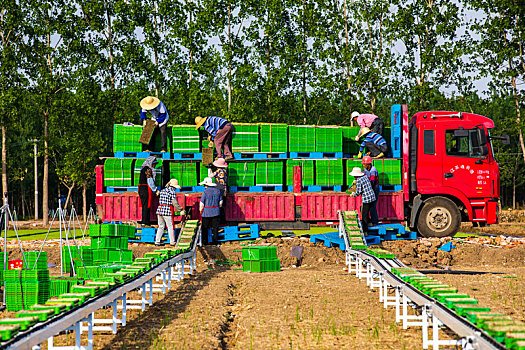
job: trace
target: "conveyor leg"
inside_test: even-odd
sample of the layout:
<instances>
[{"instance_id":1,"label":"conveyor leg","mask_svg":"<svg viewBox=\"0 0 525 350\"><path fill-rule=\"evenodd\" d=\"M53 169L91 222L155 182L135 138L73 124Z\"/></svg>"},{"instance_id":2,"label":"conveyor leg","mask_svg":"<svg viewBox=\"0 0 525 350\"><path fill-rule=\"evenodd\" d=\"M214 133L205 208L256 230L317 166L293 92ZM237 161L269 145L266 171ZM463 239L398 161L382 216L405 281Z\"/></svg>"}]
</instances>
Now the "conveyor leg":
<instances>
[{"instance_id":1,"label":"conveyor leg","mask_svg":"<svg viewBox=\"0 0 525 350\"><path fill-rule=\"evenodd\" d=\"M148 282L149 284L150 289L149 292L149 305L150 307L153 303L153 278Z\"/></svg>"},{"instance_id":2,"label":"conveyor leg","mask_svg":"<svg viewBox=\"0 0 525 350\"><path fill-rule=\"evenodd\" d=\"M399 323L401 321L400 314L400 306L401 302L400 297L400 288L398 287L396 287L395 292L395 308L396 320L395 318L396 323Z\"/></svg>"},{"instance_id":3,"label":"conveyor leg","mask_svg":"<svg viewBox=\"0 0 525 350\"><path fill-rule=\"evenodd\" d=\"M425 303L422 308L422 345L423 349L428 349L429 345L428 332L428 321L427 310L427 306Z\"/></svg>"},{"instance_id":4,"label":"conveyor leg","mask_svg":"<svg viewBox=\"0 0 525 350\"><path fill-rule=\"evenodd\" d=\"M127 293L124 293L121 298L122 302L122 325L125 326L126 326L127 312Z\"/></svg>"},{"instance_id":5,"label":"conveyor leg","mask_svg":"<svg viewBox=\"0 0 525 350\"><path fill-rule=\"evenodd\" d=\"M143 311L145 311L146 303L146 284L145 282L142 286L142 300L141 309Z\"/></svg>"}]
</instances>

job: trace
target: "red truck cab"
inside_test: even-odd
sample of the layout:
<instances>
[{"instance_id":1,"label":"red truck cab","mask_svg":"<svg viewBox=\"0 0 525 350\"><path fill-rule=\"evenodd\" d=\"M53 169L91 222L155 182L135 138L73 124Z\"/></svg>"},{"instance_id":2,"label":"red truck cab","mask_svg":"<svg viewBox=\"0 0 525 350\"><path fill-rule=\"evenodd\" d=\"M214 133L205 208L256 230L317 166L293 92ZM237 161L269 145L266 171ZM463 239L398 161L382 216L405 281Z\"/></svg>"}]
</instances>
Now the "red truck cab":
<instances>
[{"instance_id":1,"label":"red truck cab","mask_svg":"<svg viewBox=\"0 0 525 350\"><path fill-rule=\"evenodd\" d=\"M490 129L494 127L494 121L478 114L444 111L417 112L408 123L404 123L402 130L403 135L403 186L406 212L410 227L424 236L442 237L452 235L457 232L462 221L470 221L481 225L497 223L500 181L498 164L495 160L490 141ZM402 104L403 121L407 121L408 115L406 106Z\"/></svg>"}]
</instances>

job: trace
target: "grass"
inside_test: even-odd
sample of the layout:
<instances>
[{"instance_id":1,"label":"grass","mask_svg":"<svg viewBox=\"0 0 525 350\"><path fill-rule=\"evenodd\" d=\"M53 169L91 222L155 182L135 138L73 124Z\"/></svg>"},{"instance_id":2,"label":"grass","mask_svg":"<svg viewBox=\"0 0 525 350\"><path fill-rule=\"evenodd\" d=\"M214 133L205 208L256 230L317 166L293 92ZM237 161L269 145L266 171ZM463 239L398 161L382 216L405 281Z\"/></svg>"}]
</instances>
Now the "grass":
<instances>
[{"instance_id":1,"label":"grass","mask_svg":"<svg viewBox=\"0 0 525 350\"><path fill-rule=\"evenodd\" d=\"M36 240L40 240L45 238L48 231L47 229L25 229L23 230L17 230L19 238L23 241ZM49 233L48 239L55 239L60 238L60 233L59 229L52 229ZM7 239L9 240L16 239L16 235L14 230L7 230ZM76 235L77 233L77 238L82 236L81 230L77 230ZM3 232L2 235L3 237Z\"/></svg>"}]
</instances>

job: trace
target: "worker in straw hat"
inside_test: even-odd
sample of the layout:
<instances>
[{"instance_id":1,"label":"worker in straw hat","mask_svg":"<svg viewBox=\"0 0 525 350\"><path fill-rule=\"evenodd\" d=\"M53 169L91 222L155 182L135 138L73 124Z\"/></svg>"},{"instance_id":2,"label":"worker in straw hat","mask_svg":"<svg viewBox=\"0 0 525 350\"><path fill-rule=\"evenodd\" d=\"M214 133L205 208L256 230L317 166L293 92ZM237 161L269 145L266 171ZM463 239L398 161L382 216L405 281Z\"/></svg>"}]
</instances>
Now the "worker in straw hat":
<instances>
[{"instance_id":1,"label":"worker in straw hat","mask_svg":"<svg viewBox=\"0 0 525 350\"><path fill-rule=\"evenodd\" d=\"M209 117L195 117L196 130L203 126L208 133L209 147L212 148L214 143L217 154L217 158L225 158L226 161L233 158L232 149L232 143L233 125L227 120L220 117L213 116Z\"/></svg>"},{"instance_id":2,"label":"worker in straw hat","mask_svg":"<svg viewBox=\"0 0 525 350\"><path fill-rule=\"evenodd\" d=\"M371 203L370 210L370 217L372 225L377 225L378 223L377 203L379 198L379 194L380 190L379 185L379 174L377 169L372 163L372 158L369 156L364 156L362 160L363 171L370 181L375 195L376 200Z\"/></svg>"},{"instance_id":3,"label":"worker in straw hat","mask_svg":"<svg viewBox=\"0 0 525 350\"><path fill-rule=\"evenodd\" d=\"M357 123L361 129L365 127L369 128L372 131L381 135L382 135L384 127L384 121L379 117L373 114L361 114L355 110L351 115L351 120L357 122ZM359 132L354 141L358 141L361 135Z\"/></svg>"},{"instance_id":4,"label":"worker in straw hat","mask_svg":"<svg viewBox=\"0 0 525 350\"><path fill-rule=\"evenodd\" d=\"M160 245L161 240L166 226L167 226L170 244L171 245L175 244L174 228L173 221L175 216L185 215L185 211L183 209L178 203L175 189L181 189L177 179L172 179L166 184L165 188L160 191L159 201L159 205L156 212L159 224L154 245Z\"/></svg>"},{"instance_id":5,"label":"worker in straw hat","mask_svg":"<svg viewBox=\"0 0 525 350\"><path fill-rule=\"evenodd\" d=\"M202 195L200 201L199 208L202 220L202 232L205 244L209 242L209 230L211 227L212 233L212 244L218 244L218 232L220 217L220 207L222 207L223 197L220 190L216 188L216 185L210 177L207 177L199 184L206 187Z\"/></svg>"},{"instance_id":6,"label":"worker in straw hat","mask_svg":"<svg viewBox=\"0 0 525 350\"><path fill-rule=\"evenodd\" d=\"M364 152L368 155L375 159L384 157L388 149L387 142L379 133L372 132L369 128L365 127L361 129L361 137L365 137L361 144L359 152L356 158L361 158Z\"/></svg>"},{"instance_id":7,"label":"worker in straw hat","mask_svg":"<svg viewBox=\"0 0 525 350\"><path fill-rule=\"evenodd\" d=\"M376 199L376 197L369 179L362 170L358 167L354 167L350 175L356 178L356 187L355 192L350 193L352 197L361 196L361 224L364 233L368 232L369 214L370 208L372 204Z\"/></svg>"},{"instance_id":8,"label":"worker in straw hat","mask_svg":"<svg viewBox=\"0 0 525 350\"><path fill-rule=\"evenodd\" d=\"M146 120L148 116L148 110L154 123L155 122L156 126L155 130L148 145L143 145L143 150L148 152L153 151L155 142L155 136L160 130L161 140L161 152L167 152L167 124L169 117L168 112L165 105L156 97L151 96L147 96L141 100L140 104L141 108L141 121L145 127L146 123Z\"/></svg>"}]
</instances>

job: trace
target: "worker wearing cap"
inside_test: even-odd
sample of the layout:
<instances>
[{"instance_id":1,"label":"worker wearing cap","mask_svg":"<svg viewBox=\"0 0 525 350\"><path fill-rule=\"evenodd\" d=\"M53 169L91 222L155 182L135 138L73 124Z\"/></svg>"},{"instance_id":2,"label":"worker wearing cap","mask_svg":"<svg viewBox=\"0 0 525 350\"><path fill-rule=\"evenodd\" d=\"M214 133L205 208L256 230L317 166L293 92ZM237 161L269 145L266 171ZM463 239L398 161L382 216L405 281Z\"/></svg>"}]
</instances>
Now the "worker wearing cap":
<instances>
[{"instance_id":1,"label":"worker wearing cap","mask_svg":"<svg viewBox=\"0 0 525 350\"><path fill-rule=\"evenodd\" d=\"M168 230L170 245L174 245L175 241L173 220L174 216L185 215L185 212L182 207L178 204L175 189L180 189L177 179L171 179L163 190L160 191L159 201L159 205L156 212L159 224L155 240L155 245L159 246L166 226Z\"/></svg>"},{"instance_id":2,"label":"worker wearing cap","mask_svg":"<svg viewBox=\"0 0 525 350\"><path fill-rule=\"evenodd\" d=\"M158 162L154 156L150 156L142 164L140 173L139 178L138 190L139 196L141 202L142 210L142 219L141 223L143 226L147 226L151 225L150 216L150 211L152 206L152 202L153 194L159 195L160 193L155 184L155 179L156 175L154 170Z\"/></svg>"},{"instance_id":3,"label":"worker wearing cap","mask_svg":"<svg viewBox=\"0 0 525 350\"><path fill-rule=\"evenodd\" d=\"M363 171L370 181L375 195L375 201L371 203L370 210L370 218L373 226L378 224L377 204L379 197L379 175L376 167L372 165L372 158L369 156L364 156L362 160Z\"/></svg>"},{"instance_id":4,"label":"worker wearing cap","mask_svg":"<svg viewBox=\"0 0 525 350\"><path fill-rule=\"evenodd\" d=\"M231 150L232 144L233 125L227 120L220 117L213 116L211 117L195 117L196 129L199 129L202 125L208 134L209 146L211 149L214 143L217 153L217 158L224 158L227 160L234 158Z\"/></svg>"},{"instance_id":5,"label":"worker wearing cap","mask_svg":"<svg viewBox=\"0 0 525 350\"><path fill-rule=\"evenodd\" d=\"M361 114L355 110L351 116L351 121L356 121L361 129L365 127L369 128L371 131L382 135L384 127L384 121L379 117L373 114ZM361 135L359 132L355 139L357 142Z\"/></svg>"},{"instance_id":6,"label":"worker wearing cap","mask_svg":"<svg viewBox=\"0 0 525 350\"><path fill-rule=\"evenodd\" d=\"M361 158L366 148L366 154L370 156L375 159L384 157L388 149L387 142L379 133L372 132L369 128L365 127L360 130L361 137L365 137L361 144L359 152L356 158Z\"/></svg>"},{"instance_id":7,"label":"worker wearing cap","mask_svg":"<svg viewBox=\"0 0 525 350\"><path fill-rule=\"evenodd\" d=\"M153 151L155 142L155 134L160 130L161 140L161 152L167 152L167 124L169 117L166 107L158 98L151 96L147 96L141 100L140 104L141 108L141 121L145 127L146 123L146 120L148 116L148 110L152 120L155 121L156 127L153 135L148 145L143 145L143 150L148 152Z\"/></svg>"},{"instance_id":8,"label":"worker wearing cap","mask_svg":"<svg viewBox=\"0 0 525 350\"><path fill-rule=\"evenodd\" d=\"M212 233L212 244L218 244L218 232L220 217L220 207L222 207L223 199L221 192L216 186L217 186L210 177L207 177L198 185L205 186L205 190L202 194L200 201L199 208L202 220L202 229L201 231L204 236L204 242L208 242L208 232L211 227Z\"/></svg>"},{"instance_id":9,"label":"worker wearing cap","mask_svg":"<svg viewBox=\"0 0 525 350\"><path fill-rule=\"evenodd\" d=\"M361 196L361 200L362 204L361 209L361 224L363 232L366 233L368 230L369 217L369 213L371 205L376 199L375 194L372 188L371 182L365 174L359 167L354 167L350 175L355 177L356 181L356 188L355 192L351 193L352 197Z\"/></svg>"}]
</instances>

